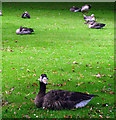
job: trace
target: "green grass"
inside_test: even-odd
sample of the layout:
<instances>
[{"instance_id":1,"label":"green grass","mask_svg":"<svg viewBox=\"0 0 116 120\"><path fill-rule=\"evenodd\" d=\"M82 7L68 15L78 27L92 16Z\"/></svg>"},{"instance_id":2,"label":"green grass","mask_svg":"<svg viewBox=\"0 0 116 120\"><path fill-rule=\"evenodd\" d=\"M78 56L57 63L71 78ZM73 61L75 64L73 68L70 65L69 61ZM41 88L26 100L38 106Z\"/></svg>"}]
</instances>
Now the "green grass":
<instances>
[{"instance_id":1,"label":"green grass","mask_svg":"<svg viewBox=\"0 0 116 120\"><path fill-rule=\"evenodd\" d=\"M104 23L107 25L102 29L98 30L94 29L89 29L88 25L84 24L83 15L80 13L74 13L69 11L69 8L75 5L79 7L87 3L3 3L2 8L3 12L2 21L2 42L3 46L2 57L2 66L3 68L2 73L3 77L2 84L2 101L3 99L2 116L4 118L20 118L24 117L39 118L63 118L67 117L74 118L101 118L99 117L108 118L114 118L114 82L113 78L114 72L114 12L114 3L91 3L92 7L88 14L90 15L94 13L98 22ZM39 90L38 82L36 81L42 73L47 74L49 79L49 83L47 87L47 91L54 89L59 89L84 92L99 95L99 97L95 98L85 107L80 109L72 110L63 110L59 111L45 110L36 108L33 102L34 99ZM15 31L21 26L31 27L35 30L34 34L28 35L16 35ZM23 19L19 16L26 10L31 14L31 19ZM100 78L94 77L99 73L104 76ZM53 85L53 83L58 84L63 84L63 86ZM74 61L78 62L78 64L73 64ZM109 106L102 106L107 103Z\"/></svg>"}]
</instances>

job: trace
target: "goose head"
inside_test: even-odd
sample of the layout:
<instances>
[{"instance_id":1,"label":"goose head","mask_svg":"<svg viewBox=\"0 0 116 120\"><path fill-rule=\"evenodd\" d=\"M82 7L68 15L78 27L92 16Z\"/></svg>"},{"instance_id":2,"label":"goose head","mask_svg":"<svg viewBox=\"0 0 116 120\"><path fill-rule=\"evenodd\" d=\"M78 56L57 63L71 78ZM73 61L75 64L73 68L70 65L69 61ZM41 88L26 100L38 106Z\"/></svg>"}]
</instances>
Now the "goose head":
<instances>
[{"instance_id":1,"label":"goose head","mask_svg":"<svg viewBox=\"0 0 116 120\"><path fill-rule=\"evenodd\" d=\"M47 85L47 81L48 79L46 74L42 74L38 80L46 85Z\"/></svg>"},{"instance_id":2,"label":"goose head","mask_svg":"<svg viewBox=\"0 0 116 120\"><path fill-rule=\"evenodd\" d=\"M91 8L91 5L88 5L89 9Z\"/></svg>"},{"instance_id":3,"label":"goose head","mask_svg":"<svg viewBox=\"0 0 116 120\"><path fill-rule=\"evenodd\" d=\"M93 15L92 13L91 17L95 17L94 13Z\"/></svg>"}]
</instances>

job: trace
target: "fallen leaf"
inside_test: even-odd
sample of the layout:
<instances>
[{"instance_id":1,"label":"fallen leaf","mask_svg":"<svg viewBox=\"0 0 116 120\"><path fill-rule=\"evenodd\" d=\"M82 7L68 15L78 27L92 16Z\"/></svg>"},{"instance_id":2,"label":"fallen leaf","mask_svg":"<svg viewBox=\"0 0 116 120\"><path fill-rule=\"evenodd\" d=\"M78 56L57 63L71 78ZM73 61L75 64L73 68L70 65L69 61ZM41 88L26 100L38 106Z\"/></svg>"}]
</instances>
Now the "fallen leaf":
<instances>
[{"instance_id":1,"label":"fallen leaf","mask_svg":"<svg viewBox=\"0 0 116 120\"><path fill-rule=\"evenodd\" d=\"M101 118L103 118L103 116L101 115L98 116Z\"/></svg>"},{"instance_id":2,"label":"fallen leaf","mask_svg":"<svg viewBox=\"0 0 116 120\"><path fill-rule=\"evenodd\" d=\"M36 76L36 74L33 74L33 76Z\"/></svg>"},{"instance_id":3,"label":"fallen leaf","mask_svg":"<svg viewBox=\"0 0 116 120\"><path fill-rule=\"evenodd\" d=\"M38 84L36 83L31 84L34 86L38 86Z\"/></svg>"},{"instance_id":4,"label":"fallen leaf","mask_svg":"<svg viewBox=\"0 0 116 120\"><path fill-rule=\"evenodd\" d=\"M104 107L109 105L106 103L101 105Z\"/></svg>"},{"instance_id":5,"label":"fallen leaf","mask_svg":"<svg viewBox=\"0 0 116 120\"><path fill-rule=\"evenodd\" d=\"M24 97L24 99L27 99L27 97Z\"/></svg>"},{"instance_id":6,"label":"fallen leaf","mask_svg":"<svg viewBox=\"0 0 116 120\"><path fill-rule=\"evenodd\" d=\"M101 76L99 72L98 75L91 75L93 76L97 76L95 77L101 78Z\"/></svg>"},{"instance_id":7,"label":"fallen leaf","mask_svg":"<svg viewBox=\"0 0 116 120\"><path fill-rule=\"evenodd\" d=\"M36 94L36 92L32 92L32 94Z\"/></svg>"},{"instance_id":8,"label":"fallen leaf","mask_svg":"<svg viewBox=\"0 0 116 120\"><path fill-rule=\"evenodd\" d=\"M109 92L109 94L114 94L114 92Z\"/></svg>"},{"instance_id":9,"label":"fallen leaf","mask_svg":"<svg viewBox=\"0 0 116 120\"><path fill-rule=\"evenodd\" d=\"M80 77L84 77L81 73L80 76Z\"/></svg>"},{"instance_id":10,"label":"fallen leaf","mask_svg":"<svg viewBox=\"0 0 116 120\"><path fill-rule=\"evenodd\" d=\"M14 105L11 106L14 107Z\"/></svg>"},{"instance_id":11,"label":"fallen leaf","mask_svg":"<svg viewBox=\"0 0 116 120\"><path fill-rule=\"evenodd\" d=\"M25 115L26 118L31 118L27 115Z\"/></svg>"},{"instance_id":12,"label":"fallen leaf","mask_svg":"<svg viewBox=\"0 0 116 120\"><path fill-rule=\"evenodd\" d=\"M34 100L30 99L33 104L34 102Z\"/></svg>"},{"instance_id":13,"label":"fallen leaf","mask_svg":"<svg viewBox=\"0 0 116 120\"><path fill-rule=\"evenodd\" d=\"M16 112L13 113L16 115Z\"/></svg>"},{"instance_id":14,"label":"fallen leaf","mask_svg":"<svg viewBox=\"0 0 116 120\"><path fill-rule=\"evenodd\" d=\"M93 69L93 67L88 67L91 69Z\"/></svg>"},{"instance_id":15,"label":"fallen leaf","mask_svg":"<svg viewBox=\"0 0 116 120\"><path fill-rule=\"evenodd\" d=\"M35 108L34 110L30 113L34 113L35 112Z\"/></svg>"},{"instance_id":16,"label":"fallen leaf","mask_svg":"<svg viewBox=\"0 0 116 120\"><path fill-rule=\"evenodd\" d=\"M73 64L78 64L78 62L74 61L73 60Z\"/></svg>"},{"instance_id":17,"label":"fallen leaf","mask_svg":"<svg viewBox=\"0 0 116 120\"><path fill-rule=\"evenodd\" d=\"M64 118L72 118L72 115L65 115Z\"/></svg>"},{"instance_id":18,"label":"fallen leaf","mask_svg":"<svg viewBox=\"0 0 116 120\"><path fill-rule=\"evenodd\" d=\"M16 68L11 68L13 70Z\"/></svg>"}]
</instances>

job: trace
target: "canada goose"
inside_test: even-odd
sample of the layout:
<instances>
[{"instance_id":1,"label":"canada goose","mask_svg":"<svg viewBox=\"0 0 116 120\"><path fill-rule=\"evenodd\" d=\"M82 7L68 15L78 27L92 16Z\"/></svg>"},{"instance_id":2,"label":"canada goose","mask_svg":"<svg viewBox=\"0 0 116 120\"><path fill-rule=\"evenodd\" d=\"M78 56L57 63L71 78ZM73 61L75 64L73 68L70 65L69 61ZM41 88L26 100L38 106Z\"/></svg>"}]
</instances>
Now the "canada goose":
<instances>
[{"instance_id":1,"label":"canada goose","mask_svg":"<svg viewBox=\"0 0 116 120\"><path fill-rule=\"evenodd\" d=\"M83 14L86 13L88 14L88 10L91 9L91 5L85 5L81 7L81 11Z\"/></svg>"},{"instance_id":2,"label":"canada goose","mask_svg":"<svg viewBox=\"0 0 116 120\"><path fill-rule=\"evenodd\" d=\"M34 101L34 102L36 106L36 107L46 109L58 110L63 109L70 109L83 107L93 98L99 95L92 95L84 93L78 92L69 91L63 90L52 90L46 93L44 92L46 92L46 88L47 82L48 79L46 74L42 74L40 77L40 79L38 79L40 84L40 88L39 92L36 97Z\"/></svg>"},{"instance_id":3,"label":"canada goose","mask_svg":"<svg viewBox=\"0 0 116 120\"><path fill-rule=\"evenodd\" d=\"M95 22L95 17L93 13L91 16L87 16L83 14L84 18L84 19L87 23L90 22Z\"/></svg>"},{"instance_id":4,"label":"canada goose","mask_svg":"<svg viewBox=\"0 0 116 120\"><path fill-rule=\"evenodd\" d=\"M2 16L2 11L0 9L0 16Z\"/></svg>"},{"instance_id":5,"label":"canada goose","mask_svg":"<svg viewBox=\"0 0 116 120\"><path fill-rule=\"evenodd\" d=\"M71 9L70 7L70 11L73 12L81 12L81 8L79 8L75 6L74 5Z\"/></svg>"},{"instance_id":6,"label":"canada goose","mask_svg":"<svg viewBox=\"0 0 116 120\"><path fill-rule=\"evenodd\" d=\"M20 28L16 30L16 34L30 34L35 31L31 28L23 27L21 26Z\"/></svg>"},{"instance_id":7,"label":"canada goose","mask_svg":"<svg viewBox=\"0 0 116 120\"><path fill-rule=\"evenodd\" d=\"M30 18L30 16L28 12L26 11L20 16L23 18Z\"/></svg>"},{"instance_id":8,"label":"canada goose","mask_svg":"<svg viewBox=\"0 0 116 120\"><path fill-rule=\"evenodd\" d=\"M89 28L100 29L101 29L107 24L100 23L90 22L89 24Z\"/></svg>"}]
</instances>

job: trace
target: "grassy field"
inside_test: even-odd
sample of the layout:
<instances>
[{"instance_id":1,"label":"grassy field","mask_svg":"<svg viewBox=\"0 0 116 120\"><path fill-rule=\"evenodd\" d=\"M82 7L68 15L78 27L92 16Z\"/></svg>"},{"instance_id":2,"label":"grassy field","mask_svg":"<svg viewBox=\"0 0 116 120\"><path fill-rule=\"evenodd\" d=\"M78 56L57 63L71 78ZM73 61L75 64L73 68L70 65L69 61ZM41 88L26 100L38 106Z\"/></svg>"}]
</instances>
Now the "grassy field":
<instances>
[{"instance_id":1,"label":"grassy field","mask_svg":"<svg viewBox=\"0 0 116 120\"><path fill-rule=\"evenodd\" d=\"M3 3L2 6L3 15L2 18L2 46L3 44L2 53L2 68L3 66L2 75L3 76L2 83L2 117L5 118L114 118L114 77L113 79L114 71L114 3L90 3L92 7L89 12L89 15L94 14L98 22L104 23L107 25L102 29L89 29L88 25L84 24L84 20L81 12L75 13L69 11L69 8L74 5L80 7L87 3ZM39 90L39 84L37 80L42 73L47 74L49 79L49 83L47 87L47 92L53 89L60 89L74 91L78 91L98 95L100 96L92 99L86 107L80 109L72 110L62 110L58 111L46 110L40 109L35 107L34 103L34 99ZM31 27L36 31L30 35L16 35L16 31L20 26ZM30 13L31 19L22 19L20 16L24 11L28 11ZM72 63L76 60L77 64ZM100 74L100 76L96 75Z\"/></svg>"}]
</instances>

